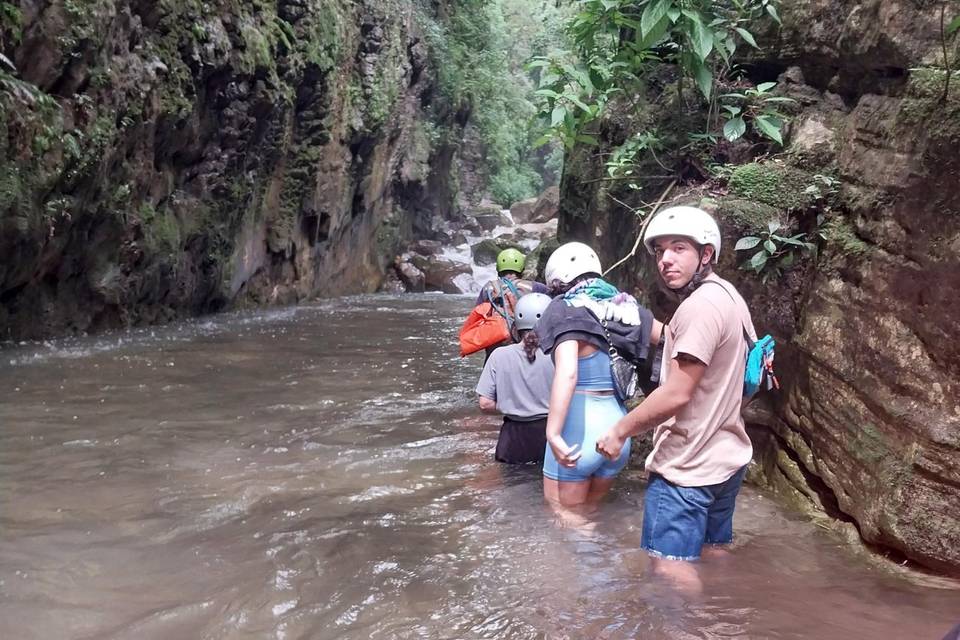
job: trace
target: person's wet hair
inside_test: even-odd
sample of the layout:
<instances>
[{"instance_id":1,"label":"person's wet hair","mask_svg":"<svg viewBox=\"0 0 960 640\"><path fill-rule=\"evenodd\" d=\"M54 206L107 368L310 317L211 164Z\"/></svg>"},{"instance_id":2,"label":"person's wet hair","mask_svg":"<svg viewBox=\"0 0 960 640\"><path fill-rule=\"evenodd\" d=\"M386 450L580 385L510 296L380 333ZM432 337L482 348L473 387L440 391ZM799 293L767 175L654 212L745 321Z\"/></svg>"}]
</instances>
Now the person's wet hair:
<instances>
[{"instance_id":1,"label":"person's wet hair","mask_svg":"<svg viewBox=\"0 0 960 640\"><path fill-rule=\"evenodd\" d=\"M539 338L534 330L525 330L520 332L524 352L529 362L532 363L536 360L536 353L539 347Z\"/></svg>"},{"instance_id":2,"label":"person's wet hair","mask_svg":"<svg viewBox=\"0 0 960 640\"><path fill-rule=\"evenodd\" d=\"M554 280L548 283L548 295L555 297L566 293L578 284L586 280L600 277L600 275L595 273L586 273L578 276L568 283L564 283L558 280Z\"/></svg>"}]
</instances>

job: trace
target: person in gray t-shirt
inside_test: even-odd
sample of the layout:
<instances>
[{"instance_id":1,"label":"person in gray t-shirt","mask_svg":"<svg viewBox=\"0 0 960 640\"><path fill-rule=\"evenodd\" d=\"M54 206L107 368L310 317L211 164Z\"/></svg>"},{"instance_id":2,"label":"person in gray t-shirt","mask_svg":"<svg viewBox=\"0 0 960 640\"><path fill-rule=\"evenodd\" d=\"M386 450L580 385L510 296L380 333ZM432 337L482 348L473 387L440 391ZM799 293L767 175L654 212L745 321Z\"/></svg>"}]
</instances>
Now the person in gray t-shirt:
<instances>
[{"instance_id":1,"label":"person in gray t-shirt","mask_svg":"<svg viewBox=\"0 0 960 640\"><path fill-rule=\"evenodd\" d=\"M476 389L481 410L488 413L502 413L504 417L498 440L495 456L496 461L512 464L543 461L546 444L545 435L546 420L554 371L552 359L537 349L532 361L527 354L522 342L494 350L485 364ZM530 293L520 298L516 310L516 327L521 339L532 329L550 302L550 298L544 294Z\"/></svg>"}]
</instances>

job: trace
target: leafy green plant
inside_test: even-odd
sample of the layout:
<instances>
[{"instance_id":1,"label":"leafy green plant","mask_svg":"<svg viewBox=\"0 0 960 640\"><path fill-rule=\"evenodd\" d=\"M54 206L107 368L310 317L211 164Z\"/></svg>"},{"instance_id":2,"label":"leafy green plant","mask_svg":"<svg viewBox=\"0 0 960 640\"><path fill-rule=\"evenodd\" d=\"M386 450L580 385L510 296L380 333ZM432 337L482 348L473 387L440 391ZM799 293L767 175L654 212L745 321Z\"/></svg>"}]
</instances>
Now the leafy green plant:
<instances>
[{"instance_id":1,"label":"leafy green plant","mask_svg":"<svg viewBox=\"0 0 960 640\"><path fill-rule=\"evenodd\" d=\"M833 176L822 174L815 174L813 177L814 183L806 187L803 193L808 196L814 202L827 202L839 193L840 180Z\"/></svg>"},{"instance_id":2,"label":"leafy green plant","mask_svg":"<svg viewBox=\"0 0 960 640\"><path fill-rule=\"evenodd\" d=\"M577 143L597 144L596 138L583 132L586 125L595 120L602 112L611 95L619 90L615 86L606 85L599 89L592 79L590 69L560 57L540 57L528 64L528 70L540 69L539 87L534 94L542 99L541 114L547 123L547 133L535 142L535 146L541 146L553 138L558 140L569 150Z\"/></svg>"},{"instance_id":3,"label":"leafy green plant","mask_svg":"<svg viewBox=\"0 0 960 640\"><path fill-rule=\"evenodd\" d=\"M720 137L710 129L718 106L715 88L719 79L725 78L733 71L732 58L741 44L758 47L749 26L764 14L779 24L778 0L733 0L729 2L715 2L711 0L582 0L579 12L567 27L576 51L559 58L537 58L530 65L541 71L538 94L541 99L540 114L549 135L560 140L568 149L577 143L593 143L593 137L585 128L601 116L612 95L619 92L633 95L632 86L641 80L654 63L675 64L681 72L677 87L678 101L684 102L684 81L693 82L708 104L707 129L695 139L716 144ZM766 137L778 141L782 124L765 89L743 94L739 104L727 95L729 119L736 120L727 130L732 134L749 121Z\"/></svg>"},{"instance_id":4,"label":"leafy green plant","mask_svg":"<svg viewBox=\"0 0 960 640\"><path fill-rule=\"evenodd\" d=\"M662 165L656 153L663 148L663 144L656 132L646 131L635 133L621 145L614 149L606 161L605 166L609 177L614 180L620 179L629 180L633 178L640 178L642 169L641 156L650 155L655 162ZM629 182L627 186L633 189L642 188L634 182Z\"/></svg>"},{"instance_id":5,"label":"leafy green plant","mask_svg":"<svg viewBox=\"0 0 960 640\"><path fill-rule=\"evenodd\" d=\"M535 142L544 129L535 129L534 119L537 113L534 92L538 87L537 69L524 69L524 63L532 57L551 57L557 42L563 42L560 16L569 11L566 5L558 7L551 3L531 4L525 0L451 0L447 17L440 22L423 13L417 15L436 66L440 99L436 101L434 119L439 128L450 122L449 113L469 114L469 122L474 126L483 150L489 193L498 202L508 206L513 200L535 195L543 183L534 168L539 162ZM442 145L451 138L448 131L438 131L435 139Z\"/></svg>"},{"instance_id":6,"label":"leafy green plant","mask_svg":"<svg viewBox=\"0 0 960 640\"><path fill-rule=\"evenodd\" d=\"M739 239L735 246L736 251L749 251L757 249L750 258L741 265L742 269L753 271L766 277L773 275L779 276L782 272L795 264L798 257L803 254L815 255L817 251L817 245L807 240L806 234L802 233L789 236L784 236L777 233L782 227L781 222L773 220L768 223L768 229L757 236L746 236Z\"/></svg>"},{"instance_id":7,"label":"leafy green plant","mask_svg":"<svg viewBox=\"0 0 960 640\"><path fill-rule=\"evenodd\" d=\"M783 145L782 133L785 117L778 109L778 105L796 103L790 98L770 94L777 82L766 82L739 92L725 93L720 96L722 110L728 115L723 128L724 137L731 141L737 140L747 132L748 125L760 135Z\"/></svg>"}]
</instances>

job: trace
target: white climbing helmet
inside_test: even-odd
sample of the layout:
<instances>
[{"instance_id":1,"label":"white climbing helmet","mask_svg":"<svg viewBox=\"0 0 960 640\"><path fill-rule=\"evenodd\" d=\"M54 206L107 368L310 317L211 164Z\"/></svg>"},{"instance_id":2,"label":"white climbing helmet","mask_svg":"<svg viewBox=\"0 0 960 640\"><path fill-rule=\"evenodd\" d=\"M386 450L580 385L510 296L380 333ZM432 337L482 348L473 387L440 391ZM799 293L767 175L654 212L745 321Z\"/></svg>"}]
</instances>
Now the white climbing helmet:
<instances>
[{"instance_id":1,"label":"white climbing helmet","mask_svg":"<svg viewBox=\"0 0 960 640\"><path fill-rule=\"evenodd\" d=\"M517 303L515 310L515 328L518 330L525 330L533 328L551 301L550 297L541 293L529 293L522 296Z\"/></svg>"},{"instance_id":2,"label":"white climbing helmet","mask_svg":"<svg viewBox=\"0 0 960 640\"><path fill-rule=\"evenodd\" d=\"M602 274L602 269L600 261L593 249L585 244L578 242L569 242L558 247L550 256L545 267L545 280L549 287L555 280L567 285L580 275L591 273Z\"/></svg>"},{"instance_id":3,"label":"white climbing helmet","mask_svg":"<svg viewBox=\"0 0 960 640\"><path fill-rule=\"evenodd\" d=\"M700 245L712 245L714 249L712 262L717 263L721 248L721 236L719 228L713 217L701 209L690 206L677 206L665 209L656 215L649 224L644 235L644 244L651 255L655 255L655 248L654 243L657 238L674 235L687 237Z\"/></svg>"}]
</instances>

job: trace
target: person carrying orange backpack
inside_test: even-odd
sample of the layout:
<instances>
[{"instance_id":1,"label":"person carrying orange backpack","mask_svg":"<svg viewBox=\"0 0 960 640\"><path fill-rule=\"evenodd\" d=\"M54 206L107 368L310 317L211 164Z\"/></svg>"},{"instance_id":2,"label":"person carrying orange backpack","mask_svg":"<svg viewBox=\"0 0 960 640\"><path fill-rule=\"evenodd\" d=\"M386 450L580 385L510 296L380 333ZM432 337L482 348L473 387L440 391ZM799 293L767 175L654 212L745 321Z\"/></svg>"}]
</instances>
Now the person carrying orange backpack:
<instances>
[{"instance_id":1,"label":"person carrying orange backpack","mask_svg":"<svg viewBox=\"0 0 960 640\"><path fill-rule=\"evenodd\" d=\"M515 326L516 306L522 296L529 293L547 293L547 287L541 283L523 279L522 274L525 263L525 256L516 248L508 248L498 254L496 262L498 277L487 282L479 293L474 307L460 332L460 348L461 356L466 356L482 349L486 351L485 361L496 348L509 345L519 340Z\"/></svg>"}]
</instances>

